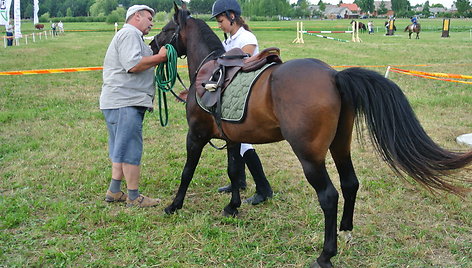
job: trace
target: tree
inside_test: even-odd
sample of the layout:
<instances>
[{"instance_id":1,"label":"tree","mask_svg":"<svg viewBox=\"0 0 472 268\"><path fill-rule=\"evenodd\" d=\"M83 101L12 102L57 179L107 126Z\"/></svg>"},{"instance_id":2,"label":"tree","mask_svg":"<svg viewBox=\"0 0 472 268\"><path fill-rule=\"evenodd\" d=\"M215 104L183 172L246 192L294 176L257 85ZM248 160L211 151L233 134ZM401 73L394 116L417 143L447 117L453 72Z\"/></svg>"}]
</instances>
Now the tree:
<instances>
[{"instance_id":1,"label":"tree","mask_svg":"<svg viewBox=\"0 0 472 268\"><path fill-rule=\"evenodd\" d=\"M173 11L173 5L174 1L172 0L131 0L129 5L141 5L143 4L148 6L152 8L157 12L161 11L165 11L168 12ZM180 6L181 2L182 1L176 1Z\"/></svg>"},{"instance_id":2,"label":"tree","mask_svg":"<svg viewBox=\"0 0 472 268\"><path fill-rule=\"evenodd\" d=\"M29 4L27 5L23 14L22 18L32 18L33 16L33 5L31 3L27 3Z\"/></svg>"},{"instance_id":3,"label":"tree","mask_svg":"<svg viewBox=\"0 0 472 268\"><path fill-rule=\"evenodd\" d=\"M355 0L354 3L358 5L360 9L364 12L373 12L375 9L374 0Z\"/></svg>"},{"instance_id":4,"label":"tree","mask_svg":"<svg viewBox=\"0 0 472 268\"><path fill-rule=\"evenodd\" d=\"M386 14L388 12L388 8L387 10L386 5L384 1L382 0L379 6L379 9L377 10L378 14Z\"/></svg>"},{"instance_id":5,"label":"tree","mask_svg":"<svg viewBox=\"0 0 472 268\"><path fill-rule=\"evenodd\" d=\"M189 8L193 14L210 14L214 0L191 0L189 4Z\"/></svg>"},{"instance_id":6,"label":"tree","mask_svg":"<svg viewBox=\"0 0 472 268\"><path fill-rule=\"evenodd\" d=\"M318 2L318 5L321 11L325 11L326 8L326 4L321 0ZM342 4L342 0L341 0L339 4L339 5Z\"/></svg>"},{"instance_id":7,"label":"tree","mask_svg":"<svg viewBox=\"0 0 472 268\"><path fill-rule=\"evenodd\" d=\"M108 15L119 6L117 0L96 0L94 4L90 7L90 14L93 16L106 16Z\"/></svg>"},{"instance_id":8,"label":"tree","mask_svg":"<svg viewBox=\"0 0 472 268\"><path fill-rule=\"evenodd\" d=\"M298 9L295 10L295 15L299 17L308 17L310 14L310 12L308 8L309 4L307 0L298 0Z\"/></svg>"},{"instance_id":9,"label":"tree","mask_svg":"<svg viewBox=\"0 0 472 268\"><path fill-rule=\"evenodd\" d=\"M425 15L427 17L429 17L431 14L429 7L429 1L426 1L423 6L423 13L422 11L423 15Z\"/></svg>"},{"instance_id":10,"label":"tree","mask_svg":"<svg viewBox=\"0 0 472 268\"><path fill-rule=\"evenodd\" d=\"M410 6L410 4L408 0L391 0L392 8L392 10L398 15L406 14Z\"/></svg>"},{"instance_id":11,"label":"tree","mask_svg":"<svg viewBox=\"0 0 472 268\"><path fill-rule=\"evenodd\" d=\"M464 16L467 12L467 11L471 9L470 1L468 0L457 0L456 2L455 0L456 9L457 7L457 12L460 16Z\"/></svg>"}]
</instances>

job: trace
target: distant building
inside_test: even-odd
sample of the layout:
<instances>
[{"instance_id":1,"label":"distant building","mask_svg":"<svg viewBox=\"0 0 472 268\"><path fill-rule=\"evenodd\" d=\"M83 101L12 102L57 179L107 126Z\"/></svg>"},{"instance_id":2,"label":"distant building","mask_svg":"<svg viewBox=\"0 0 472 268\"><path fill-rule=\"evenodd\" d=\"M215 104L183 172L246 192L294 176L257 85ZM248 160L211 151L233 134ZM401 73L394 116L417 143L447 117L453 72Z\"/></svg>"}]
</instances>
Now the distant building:
<instances>
[{"instance_id":1,"label":"distant building","mask_svg":"<svg viewBox=\"0 0 472 268\"><path fill-rule=\"evenodd\" d=\"M392 10L392 6L391 1L374 1L374 11L373 15L378 16L384 16L389 17L394 15L394 11ZM383 2L385 7L387 11L387 13L383 14L381 14L378 12L381 7L382 2Z\"/></svg>"},{"instance_id":2,"label":"distant building","mask_svg":"<svg viewBox=\"0 0 472 268\"><path fill-rule=\"evenodd\" d=\"M327 5L325 10L324 12L324 16L329 19L349 18L354 17L352 16L357 15L358 17L358 14L354 14L349 8L345 7L339 7L336 5Z\"/></svg>"},{"instance_id":3,"label":"distant building","mask_svg":"<svg viewBox=\"0 0 472 268\"><path fill-rule=\"evenodd\" d=\"M392 10L392 6L391 1L383 1L386 9L388 10ZM376 10L380 9L380 8L382 1L374 1L374 6L375 6L374 10Z\"/></svg>"},{"instance_id":4,"label":"distant building","mask_svg":"<svg viewBox=\"0 0 472 268\"><path fill-rule=\"evenodd\" d=\"M338 6L343 7L347 7L349 10L355 14L356 14L360 13L361 9L357 6L358 5L353 3L351 4L347 4L343 3Z\"/></svg>"}]
</instances>

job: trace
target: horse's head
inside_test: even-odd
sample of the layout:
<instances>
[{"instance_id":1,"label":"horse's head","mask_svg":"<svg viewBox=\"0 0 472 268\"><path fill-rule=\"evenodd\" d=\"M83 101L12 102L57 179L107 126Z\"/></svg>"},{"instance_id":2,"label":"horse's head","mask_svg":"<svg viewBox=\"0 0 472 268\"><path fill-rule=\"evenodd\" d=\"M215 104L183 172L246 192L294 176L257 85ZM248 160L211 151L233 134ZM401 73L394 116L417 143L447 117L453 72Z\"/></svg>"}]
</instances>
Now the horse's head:
<instances>
[{"instance_id":1,"label":"horse's head","mask_svg":"<svg viewBox=\"0 0 472 268\"><path fill-rule=\"evenodd\" d=\"M190 13L187 9L179 8L174 2L174 8L175 12L172 20L167 23L162 29L161 33L160 33L154 37L150 44L154 54L158 53L159 49L163 46L167 44L173 45L177 52L179 57L180 56L186 55L187 50L186 47L186 37L187 33L185 28L187 19L190 17Z\"/></svg>"}]
</instances>

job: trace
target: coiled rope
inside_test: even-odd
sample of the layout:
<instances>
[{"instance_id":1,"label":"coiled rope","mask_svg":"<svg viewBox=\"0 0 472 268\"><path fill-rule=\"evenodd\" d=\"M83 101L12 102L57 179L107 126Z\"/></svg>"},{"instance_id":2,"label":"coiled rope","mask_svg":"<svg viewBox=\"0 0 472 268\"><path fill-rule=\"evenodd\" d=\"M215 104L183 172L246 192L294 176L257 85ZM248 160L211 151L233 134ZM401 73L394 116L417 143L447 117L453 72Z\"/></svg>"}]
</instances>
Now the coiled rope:
<instances>
[{"instance_id":1,"label":"coiled rope","mask_svg":"<svg viewBox=\"0 0 472 268\"><path fill-rule=\"evenodd\" d=\"M165 46L167 50L167 62L163 62L158 65L155 70L155 82L158 93L158 98L159 114L160 122L161 126L167 126L168 122L168 109L166 95L165 93L171 91L175 83L177 75L177 53L174 47L170 44L166 44ZM163 114L162 109L164 109L165 117L163 119Z\"/></svg>"}]
</instances>

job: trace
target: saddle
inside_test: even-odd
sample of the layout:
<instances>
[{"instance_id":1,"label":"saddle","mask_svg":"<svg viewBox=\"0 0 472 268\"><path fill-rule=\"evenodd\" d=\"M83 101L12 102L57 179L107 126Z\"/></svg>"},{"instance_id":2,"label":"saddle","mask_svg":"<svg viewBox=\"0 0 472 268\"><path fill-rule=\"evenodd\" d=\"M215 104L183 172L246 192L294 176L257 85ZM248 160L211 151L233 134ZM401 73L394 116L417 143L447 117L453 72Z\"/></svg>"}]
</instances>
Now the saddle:
<instances>
[{"instance_id":1,"label":"saddle","mask_svg":"<svg viewBox=\"0 0 472 268\"><path fill-rule=\"evenodd\" d=\"M207 107L211 107L217 104L217 102L221 100L221 96L225 89L231 82L238 72L251 72L259 69L269 63L282 63L280 56L280 49L273 47L271 48L266 48L259 53L251 57L239 48L235 48L230 50L215 60L211 60L203 65L198 72L196 78L196 91L197 97L201 97L201 103Z\"/></svg>"}]
</instances>

